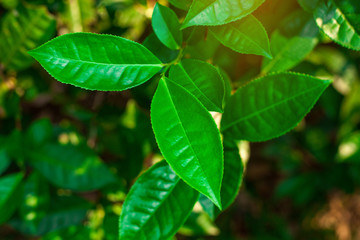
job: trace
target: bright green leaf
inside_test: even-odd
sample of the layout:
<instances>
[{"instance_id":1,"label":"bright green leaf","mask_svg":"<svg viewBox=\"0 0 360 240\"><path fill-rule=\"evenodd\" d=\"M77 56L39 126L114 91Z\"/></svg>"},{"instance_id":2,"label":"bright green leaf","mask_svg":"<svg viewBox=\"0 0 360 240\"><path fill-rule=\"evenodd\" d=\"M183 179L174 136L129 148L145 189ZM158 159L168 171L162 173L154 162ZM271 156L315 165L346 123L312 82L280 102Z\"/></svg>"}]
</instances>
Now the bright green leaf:
<instances>
[{"instance_id":1,"label":"bright green leaf","mask_svg":"<svg viewBox=\"0 0 360 240\"><path fill-rule=\"evenodd\" d=\"M16 11L14 10L7 13L3 19L0 28L0 62L6 67L10 69L19 70L29 67L33 63L33 59L26 52L38 46L51 38L55 31L56 23L54 19L47 11L45 7L33 8L21 6Z\"/></svg>"},{"instance_id":2,"label":"bright green leaf","mask_svg":"<svg viewBox=\"0 0 360 240\"><path fill-rule=\"evenodd\" d=\"M80 191L87 191L100 188L114 181L115 179L114 175L109 170L91 150L83 146L63 145L47 144L42 147L30 153L29 155L32 165L45 177L54 184L60 187Z\"/></svg>"},{"instance_id":3,"label":"bright green leaf","mask_svg":"<svg viewBox=\"0 0 360 240\"><path fill-rule=\"evenodd\" d=\"M173 50L165 46L157 37L154 33L152 33L144 40L143 45L148 49L158 58L164 63L169 63L175 60L179 54L179 50Z\"/></svg>"},{"instance_id":4,"label":"bright green leaf","mask_svg":"<svg viewBox=\"0 0 360 240\"><path fill-rule=\"evenodd\" d=\"M224 96L224 84L222 79L217 69L210 64L197 60L189 59L185 59L178 64L171 67L170 70L169 77L170 79L183 87L195 96L209 111L213 111L222 112L222 104Z\"/></svg>"},{"instance_id":5,"label":"bright green leaf","mask_svg":"<svg viewBox=\"0 0 360 240\"><path fill-rule=\"evenodd\" d=\"M324 32L327 35L335 42L345 47L356 50L360 51L360 2L357 0L323 0L317 7L314 11L314 16L317 24Z\"/></svg>"},{"instance_id":6,"label":"bright green leaf","mask_svg":"<svg viewBox=\"0 0 360 240\"><path fill-rule=\"evenodd\" d=\"M210 27L210 30L221 43L237 52L247 54L252 54L261 55L266 57L271 58L271 54L270 49L268 36L265 29L260 22L254 16L250 15L249 16L234 22L229 23L225 25Z\"/></svg>"},{"instance_id":7,"label":"bright green leaf","mask_svg":"<svg viewBox=\"0 0 360 240\"><path fill-rule=\"evenodd\" d=\"M151 52L141 45L135 42L120 37L109 35L103 35L88 33L75 33L64 35L56 38L29 53L55 78L61 82L92 90L119 91L137 86L148 80L162 68L161 62Z\"/></svg>"},{"instance_id":8,"label":"bright green leaf","mask_svg":"<svg viewBox=\"0 0 360 240\"><path fill-rule=\"evenodd\" d=\"M17 207L20 199L18 195L19 195L21 181L23 177L22 173L18 173L16 174L8 175L4 177L0 178L0 224L1 224L7 221L11 216Z\"/></svg>"},{"instance_id":9,"label":"bright green leaf","mask_svg":"<svg viewBox=\"0 0 360 240\"><path fill-rule=\"evenodd\" d=\"M162 43L166 46L171 49L179 49L182 44L182 37L183 39L182 33L180 30L180 24L178 19L174 11L168 8L157 3L155 6L152 17L152 26L154 31L156 35Z\"/></svg>"},{"instance_id":10,"label":"bright green leaf","mask_svg":"<svg viewBox=\"0 0 360 240\"><path fill-rule=\"evenodd\" d=\"M241 139L255 142L266 141L284 134L296 126L312 108L322 93L332 81L318 79L307 75L292 73L279 73L259 78L240 88L237 91L230 99L225 108L221 124L221 128L222 132L226 132L231 137L239 140Z\"/></svg>"},{"instance_id":11,"label":"bright green leaf","mask_svg":"<svg viewBox=\"0 0 360 240\"><path fill-rule=\"evenodd\" d=\"M124 203L120 220L120 238L130 240L155 239L168 239L173 236L186 220L191 212L200 194L184 182L176 175L164 160L152 167L137 180L131 189Z\"/></svg>"},{"instance_id":12,"label":"bright green leaf","mask_svg":"<svg viewBox=\"0 0 360 240\"><path fill-rule=\"evenodd\" d=\"M302 61L314 48L317 44L319 31L313 18L310 14L302 11L298 11L290 15L290 17L284 20L283 25L272 33L270 45L274 58L272 59L264 59L262 66L262 73L264 74L270 72L286 71L294 67Z\"/></svg>"},{"instance_id":13,"label":"bright green leaf","mask_svg":"<svg viewBox=\"0 0 360 240\"><path fill-rule=\"evenodd\" d=\"M194 0L186 17L183 23L182 29L184 28L196 25L206 25L210 26L221 25L235 21L240 19L248 15L261 5L265 0L254 0L250 1L244 0Z\"/></svg>"},{"instance_id":14,"label":"bright green leaf","mask_svg":"<svg viewBox=\"0 0 360 240\"><path fill-rule=\"evenodd\" d=\"M194 188L210 198L215 204L221 208L220 192L220 188L223 172L223 151L219 132L213 118L203 105L188 91L170 80L164 78L159 81L158 88L154 96L151 107L151 119L153 128L160 150L174 171L186 182Z\"/></svg>"}]
</instances>

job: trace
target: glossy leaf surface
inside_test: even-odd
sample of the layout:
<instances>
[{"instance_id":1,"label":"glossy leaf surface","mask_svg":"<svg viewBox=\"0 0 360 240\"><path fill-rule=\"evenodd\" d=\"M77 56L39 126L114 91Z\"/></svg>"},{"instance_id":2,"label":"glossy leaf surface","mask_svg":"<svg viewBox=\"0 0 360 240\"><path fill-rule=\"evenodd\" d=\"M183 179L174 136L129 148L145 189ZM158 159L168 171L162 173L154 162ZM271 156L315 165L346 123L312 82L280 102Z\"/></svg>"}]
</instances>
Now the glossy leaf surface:
<instances>
[{"instance_id":1,"label":"glossy leaf surface","mask_svg":"<svg viewBox=\"0 0 360 240\"><path fill-rule=\"evenodd\" d=\"M162 67L160 60L155 57L151 52L141 45L135 42L120 37L109 35L101 35L89 33L75 33L61 36L54 39L29 53L55 78L61 82L92 90L117 91L123 90L137 86L145 82L158 72Z\"/></svg>"},{"instance_id":2,"label":"glossy leaf surface","mask_svg":"<svg viewBox=\"0 0 360 240\"><path fill-rule=\"evenodd\" d=\"M356 50L360 50L360 2L356 0L329 0L320 2L314 11L314 16L316 20L317 25L334 41L339 44L345 47Z\"/></svg>"},{"instance_id":3,"label":"glossy leaf surface","mask_svg":"<svg viewBox=\"0 0 360 240\"><path fill-rule=\"evenodd\" d=\"M273 32L270 43L273 59L264 59L262 66L262 73L264 74L270 72L285 71L294 67L302 61L314 48L317 44L319 31L313 18L312 15L302 11L298 11L292 14L291 14L289 18L285 19L281 27Z\"/></svg>"},{"instance_id":4,"label":"glossy leaf surface","mask_svg":"<svg viewBox=\"0 0 360 240\"><path fill-rule=\"evenodd\" d=\"M223 174L223 151L219 132L211 115L206 109L192 94L182 87L167 79L163 78L160 81L152 102L151 109L151 119L154 132L160 149L163 155L174 171L186 182L191 186L211 199L215 204L221 208L220 197L220 187Z\"/></svg>"},{"instance_id":5,"label":"glossy leaf surface","mask_svg":"<svg viewBox=\"0 0 360 240\"><path fill-rule=\"evenodd\" d=\"M178 19L174 11L168 8L157 3L155 6L152 17L152 23L153 29L156 35L162 43L166 46L171 49L179 49L182 43L182 33L180 30L180 24Z\"/></svg>"},{"instance_id":6,"label":"glossy leaf surface","mask_svg":"<svg viewBox=\"0 0 360 240\"><path fill-rule=\"evenodd\" d=\"M42 44L53 36L56 28L56 24L55 20L47 11L44 7L37 8L21 7L14 11L9 11L2 20L0 28L0 61L6 68L20 70L30 66L33 62L32 57L26 52Z\"/></svg>"},{"instance_id":7,"label":"glossy leaf surface","mask_svg":"<svg viewBox=\"0 0 360 240\"><path fill-rule=\"evenodd\" d=\"M19 198L18 193L20 189L20 184L23 177L21 173L17 173L17 174L8 175L4 177L0 178L0 225L9 219L17 207L17 205L19 202Z\"/></svg>"},{"instance_id":8,"label":"glossy leaf surface","mask_svg":"<svg viewBox=\"0 0 360 240\"><path fill-rule=\"evenodd\" d=\"M88 148L80 146L47 144L36 151L34 151L30 154L30 158L34 167L52 183L60 187L80 191L87 191L97 189L115 181L115 177L94 153Z\"/></svg>"},{"instance_id":9,"label":"glossy leaf surface","mask_svg":"<svg viewBox=\"0 0 360 240\"><path fill-rule=\"evenodd\" d=\"M132 187L124 203L120 220L120 239L136 240L147 239L167 239L173 236L185 221L191 212L200 194L184 182L176 175L164 160L152 167L139 178Z\"/></svg>"},{"instance_id":10,"label":"glossy leaf surface","mask_svg":"<svg viewBox=\"0 0 360 240\"><path fill-rule=\"evenodd\" d=\"M223 210L227 209L234 201L239 192L243 177L244 168L239 152L239 148L237 142L225 136L223 141L224 149L224 174L222 183L221 188L221 199ZM204 209L213 220L220 214L220 210L211 202L203 197L200 197L200 202Z\"/></svg>"},{"instance_id":11,"label":"glossy leaf surface","mask_svg":"<svg viewBox=\"0 0 360 240\"><path fill-rule=\"evenodd\" d=\"M225 108L221 124L221 130L227 133L232 138L256 142L261 141L266 141L284 134L296 126L301 120L312 108L322 93L332 81L326 80L322 80L306 75L291 73L279 73L259 78L240 88L237 91L230 99Z\"/></svg>"},{"instance_id":12,"label":"glossy leaf surface","mask_svg":"<svg viewBox=\"0 0 360 240\"><path fill-rule=\"evenodd\" d=\"M271 58L271 54L270 50L269 41L266 31L260 22L253 16L249 14L249 16L234 22L229 23L225 25L210 27L210 30L221 43L237 52L247 54L252 54L261 55L266 57Z\"/></svg>"},{"instance_id":13,"label":"glossy leaf surface","mask_svg":"<svg viewBox=\"0 0 360 240\"><path fill-rule=\"evenodd\" d=\"M178 64L171 67L170 70L169 77L170 79L183 87L195 96L209 111L213 111L222 112L222 104L224 96L224 84L220 74L217 69L210 64L202 61L190 59L185 59Z\"/></svg>"},{"instance_id":14,"label":"glossy leaf surface","mask_svg":"<svg viewBox=\"0 0 360 240\"><path fill-rule=\"evenodd\" d=\"M206 25L210 26L221 25L235 21L240 19L248 15L261 5L265 0L254 0L250 1L236 0L194 0L186 17L183 23L182 29L184 28L196 25Z\"/></svg>"}]
</instances>

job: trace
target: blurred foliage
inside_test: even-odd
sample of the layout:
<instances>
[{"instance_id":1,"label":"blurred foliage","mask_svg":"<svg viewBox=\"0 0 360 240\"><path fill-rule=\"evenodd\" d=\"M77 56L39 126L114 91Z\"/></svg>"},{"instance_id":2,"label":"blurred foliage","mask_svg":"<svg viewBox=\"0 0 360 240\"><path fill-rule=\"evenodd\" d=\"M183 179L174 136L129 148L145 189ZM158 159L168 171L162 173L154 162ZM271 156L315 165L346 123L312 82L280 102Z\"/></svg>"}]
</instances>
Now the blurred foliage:
<instances>
[{"instance_id":1,"label":"blurred foliage","mask_svg":"<svg viewBox=\"0 0 360 240\"><path fill-rule=\"evenodd\" d=\"M131 186L140 173L159 159L159 152L152 132L149 115L150 101L156 86L156 78L137 88L122 92L109 92L87 91L54 81L26 52L40 45L54 36L66 33L84 31L112 34L142 42L163 61L172 61L169 56L177 57L177 52L164 47L152 32L150 20L155 1L127 0L0 0L0 200L0 239L44 239L48 240L69 239L118 239L118 220L124 200ZM268 0L253 14L263 23L269 35L286 43L297 45L296 41L310 41L310 46L302 52L307 55L304 61L293 67L295 71L333 79L334 83L324 94L315 108L295 130L284 136L269 142L252 144L243 185L235 203L213 222L198 203L176 239L257 239L261 240L282 239L360 239L360 106L359 53L341 47L332 43L321 33L309 39L305 28L297 39L287 40L294 34L299 34L294 26L289 26L289 19L300 14L305 22L307 15L299 13L301 9L296 0ZM236 88L260 73L262 62L259 56L238 54L222 46L202 26L184 31L184 38L189 39L184 52L184 56L206 60L224 69ZM177 5L176 1L169 1L179 8L172 7L180 17L184 17L187 5ZM246 146L241 156L246 159ZM169 6L166 0L159 2Z\"/></svg>"}]
</instances>

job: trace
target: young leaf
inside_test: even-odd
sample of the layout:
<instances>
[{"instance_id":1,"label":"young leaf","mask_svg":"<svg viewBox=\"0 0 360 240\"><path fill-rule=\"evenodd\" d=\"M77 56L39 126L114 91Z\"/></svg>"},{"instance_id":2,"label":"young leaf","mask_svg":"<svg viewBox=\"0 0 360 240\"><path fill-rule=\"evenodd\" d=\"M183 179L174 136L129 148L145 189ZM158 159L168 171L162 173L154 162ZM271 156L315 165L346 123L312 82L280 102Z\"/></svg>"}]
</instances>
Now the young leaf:
<instances>
[{"instance_id":1,"label":"young leaf","mask_svg":"<svg viewBox=\"0 0 360 240\"><path fill-rule=\"evenodd\" d=\"M294 67L302 61L314 48L317 45L318 41L319 30L311 14L302 11L298 11L292 14L291 14L289 18L285 19L281 27L273 32L270 44L274 59L264 59L262 66L262 72L263 74L271 72L284 71L288 70Z\"/></svg>"},{"instance_id":2,"label":"young leaf","mask_svg":"<svg viewBox=\"0 0 360 240\"><path fill-rule=\"evenodd\" d=\"M151 119L154 132L160 149L165 158L175 172L186 182L191 186L208 197L221 209L220 188L223 172L223 151L219 132L211 115L206 109L192 94L182 87L164 77L159 83L158 88L153 98L151 109Z\"/></svg>"},{"instance_id":3,"label":"young leaf","mask_svg":"<svg viewBox=\"0 0 360 240\"><path fill-rule=\"evenodd\" d=\"M317 24L324 32L327 35L335 42L341 45L354 50L360 50L360 5L358 0L330 0L326 1L322 1L317 7L314 11L314 15Z\"/></svg>"},{"instance_id":4,"label":"young leaf","mask_svg":"<svg viewBox=\"0 0 360 240\"><path fill-rule=\"evenodd\" d=\"M92 90L119 91L137 86L148 80L162 68L161 62L148 50L143 46L135 42L120 37L109 35L103 35L88 33L74 33L61 36L54 39L36 49L29 52L52 76L61 82Z\"/></svg>"},{"instance_id":5,"label":"young leaf","mask_svg":"<svg viewBox=\"0 0 360 240\"><path fill-rule=\"evenodd\" d=\"M234 201L239 192L243 177L244 168L239 152L239 148L237 142L230 138L225 135L223 140L224 150L224 174L221 187L221 201L223 209L224 210L230 206ZM213 220L220 214L220 210L212 203L205 199L202 194L200 198L200 202L204 209Z\"/></svg>"},{"instance_id":6,"label":"young leaf","mask_svg":"<svg viewBox=\"0 0 360 240\"><path fill-rule=\"evenodd\" d=\"M206 25L210 26L221 25L235 21L240 19L248 15L261 5L265 0L240 1L238 0L194 0L186 17L183 23L182 28L186 28L191 26L200 25Z\"/></svg>"},{"instance_id":7,"label":"young leaf","mask_svg":"<svg viewBox=\"0 0 360 240\"><path fill-rule=\"evenodd\" d=\"M225 108L221 124L221 128L222 132L226 132L231 137L235 139L242 140L241 139L255 142L266 141L284 134L296 126L301 119L309 112L325 89L332 82L328 80L323 80L301 74L289 73L280 73L267 76L257 79L242 87L231 97Z\"/></svg>"},{"instance_id":8,"label":"young leaf","mask_svg":"<svg viewBox=\"0 0 360 240\"><path fill-rule=\"evenodd\" d=\"M83 146L63 145L47 144L42 147L30 153L29 157L33 166L45 177L54 184L60 187L78 191L88 191L100 188L110 183L115 181L115 177L94 153L89 149Z\"/></svg>"},{"instance_id":9,"label":"young leaf","mask_svg":"<svg viewBox=\"0 0 360 240\"><path fill-rule=\"evenodd\" d=\"M210 111L222 112L222 103L224 96L224 84L222 79L217 69L210 64L197 60L189 59L185 59L178 64L173 66L170 68L169 77L172 80L183 87L191 93Z\"/></svg>"},{"instance_id":10,"label":"young leaf","mask_svg":"<svg viewBox=\"0 0 360 240\"><path fill-rule=\"evenodd\" d=\"M11 11L4 16L0 29L0 62L5 65L5 67L10 69L19 70L29 67L33 63L33 59L27 53L27 51L36 47L48 40L52 37L56 29L56 24L55 20L47 11L45 7L33 8L21 6L15 11Z\"/></svg>"},{"instance_id":11,"label":"young leaf","mask_svg":"<svg viewBox=\"0 0 360 240\"><path fill-rule=\"evenodd\" d=\"M216 38L224 45L232 49L237 52L247 54L252 54L261 55L272 59L271 55L268 36L265 29L259 21L252 15L248 15L248 16L244 18L234 22L229 23L225 25L211 27L209 28Z\"/></svg>"},{"instance_id":12,"label":"young leaf","mask_svg":"<svg viewBox=\"0 0 360 240\"><path fill-rule=\"evenodd\" d=\"M178 19L174 11L167 7L163 6L158 3L156 3L153 13L152 18L152 26L154 31L156 35L162 43L166 46L171 49L179 49L182 44L182 37L183 39L182 33L180 30L180 24Z\"/></svg>"},{"instance_id":13,"label":"young leaf","mask_svg":"<svg viewBox=\"0 0 360 240\"><path fill-rule=\"evenodd\" d=\"M0 178L0 224L1 224L7 221L11 216L17 207L20 197L18 196L20 188L21 181L23 177L22 173L18 173L16 174L8 175L4 177Z\"/></svg>"},{"instance_id":14,"label":"young leaf","mask_svg":"<svg viewBox=\"0 0 360 240\"><path fill-rule=\"evenodd\" d=\"M120 238L129 240L156 239L168 239L172 237L182 225L188 217L192 210L200 194L184 182L172 171L169 165L164 160L152 167L146 172L140 176L131 189L125 201L122 209L122 213L120 217Z\"/></svg>"}]
</instances>

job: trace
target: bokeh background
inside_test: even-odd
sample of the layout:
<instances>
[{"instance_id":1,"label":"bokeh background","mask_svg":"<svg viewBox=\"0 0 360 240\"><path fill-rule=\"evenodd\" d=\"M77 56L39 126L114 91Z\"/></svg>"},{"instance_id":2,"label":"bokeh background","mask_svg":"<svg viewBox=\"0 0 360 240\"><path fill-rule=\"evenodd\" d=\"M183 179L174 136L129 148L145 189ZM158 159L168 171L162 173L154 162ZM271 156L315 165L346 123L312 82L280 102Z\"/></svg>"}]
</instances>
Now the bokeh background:
<instances>
[{"instance_id":1,"label":"bokeh background","mask_svg":"<svg viewBox=\"0 0 360 240\"><path fill-rule=\"evenodd\" d=\"M118 239L118 220L123 202L130 187L140 173L161 158L150 126L149 107L157 83L156 78L139 87L122 92L108 92L88 91L58 82L49 76L26 52L59 35L72 32L91 32L117 35L142 43L151 50L161 52L164 61L168 61L177 56L177 52L167 49L152 35L151 20L152 11L155 0L0 0L0 239L6 240L21 239L44 239L48 240L75 239ZM334 80L333 85L328 88L310 114L292 131L284 136L265 143L241 143L241 154L246 167L243 184L235 203L213 223L198 203L190 217L174 239L256 239L260 240L299 239L337 239L341 240L360 239L360 54L334 44L320 32L320 41L301 63L291 70ZM222 46L203 28L199 28L197 37L189 42L185 50L185 56L207 61L222 68L230 77L234 90L260 74L262 57L238 54ZM264 25L270 37L274 31L281 31L289 22L289 16L302 11L296 0L267 0L254 14ZM180 19L187 13L172 6ZM289 32L283 36L291 38L293 33ZM169 7L167 0L158 1Z\"/></svg>"}]
</instances>

